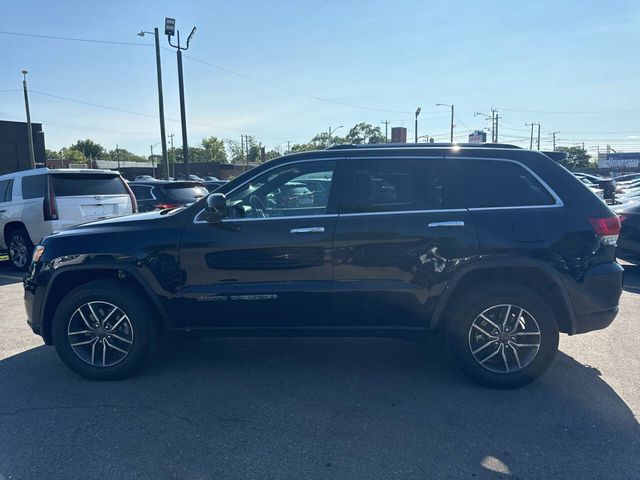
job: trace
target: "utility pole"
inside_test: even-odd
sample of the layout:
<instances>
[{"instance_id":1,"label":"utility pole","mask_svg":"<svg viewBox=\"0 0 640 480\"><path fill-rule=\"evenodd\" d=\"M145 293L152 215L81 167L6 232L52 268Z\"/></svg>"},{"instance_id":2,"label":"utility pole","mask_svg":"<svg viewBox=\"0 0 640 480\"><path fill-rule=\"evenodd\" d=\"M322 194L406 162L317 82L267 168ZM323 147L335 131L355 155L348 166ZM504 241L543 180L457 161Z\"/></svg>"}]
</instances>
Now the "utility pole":
<instances>
[{"instance_id":1,"label":"utility pole","mask_svg":"<svg viewBox=\"0 0 640 480\"><path fill-rule=\"evenodd\" d=\"M492 109L492 112L495 112L494 121L494 134L493 132L494 139L494 143L499 143L499 137L498 139L499 129L499 117L498 110L496 109Z\"/></svg>"},{"instance_id":2,"label":"utility pole","mask_svg":"<svg viewBox=\"0 0 640 480\"><path fill-rule=\"evenodd\" d=\"M540 151L540 136L541 126L539 122L537 126L538 127L537 140L537 150Z\"/></svg>"},{"instance_id":3,"label":"utility pole","mask_svg":"<svg viewBox=\"0 0 640 480\"><path fill-rule=\"evenodd\" d=\"M388 143L388 126L390 122L387 120L380 122L385 125L385 143Z\"/></svg>"},{"instance_id":4,"label":"utility pole","mask_svg":"<svg viewBox=\"0 0 640 480\"><path fill-rule=\"evenodd\" d=\"M173 138L174 140L174 135L173 133L169 135L171 147L172 156L173 172L173 176L175 179L175 154Z\"/></svg>"},{"instance_id":5,"label":"utility pole","mask_svg":"<svg viewBox=\"0 0 640 480\"><path fill-rule=\"evenodd\" d=\"M117 162L118 170L120 169L120 157L119 146L120 145L116 144L116 158Z\"/></svg>"},{"instance_id":6,"label":"utility pole","mask_svg":"<svg viewBox=\"0 0 640 480\"><path fill-rule=\"evenodd\" d=\"M561 132L557 131L553 131L555 132L551 132L552 137L553 141L553 151L556 151L556 135Z\"/></svg>"},{"instance_id":7,"label":"utility pole","mask_svg":"<svg viewBox=\"0 0 640 480\"><path fill-rule=\"evenodd\" d=\"M450 142L453 143L454 139L454 105L452 104L447 104L437 103L439 104L435 104L435 106L442 106L449 107L450 109L451 114L450 123Z\"/></svg>"},{"instance_id":8,"label":"utility pole","mask_svg":"<svg viewBox=\"0 0 640 480\"><path fill-rule=\"evenodd\" d=\"M530 148L528 149L532 150L533 144L533 135L534 127L535 123L533 123L529 124L525 123L525 126L531 126L530 143Z\"/></svg>"},{"instance_id":9,"label":"utility pole","mask_svg":"<svg viewBox=\"0 0 640 480\"><path fill-rule=\"evenodd\" d=\"M28 133L28 143L30 160L31 168L34 169L36 168L35 159L32 128L28 95L27 79L26 78L28 71L22 69L21 73L23 74L23 86L26 112Z\"/></svg>"},{"instance_id":10,"label":"utility pole","mask_svg":"<svg viewBox=\"0 0 640 480\"><path fill-rule=\"evenodd\" d=\"M418 117L421 111L421 109L422 108L418 107L415 113L415 130L414 134L415 143L418 143Z\"/></svg>"},{"instance_id":11,"label":"utility pole","mask_svg":"<svg viewBox=\"0 0 640 480\"><path fill-rule=\"evenodd\" d=\"M154 27L154 32L156 63L157 77L158 91L159 109L160 129L162 152L162 163L165 165L167 178L170 176L167 149L165 125L164 112L163 91L162 80L161 65L160 48L159 29ZM151 34L152 32L141 31L137 35L143 37L147 33Z\"/></svg>"},{"instance_id":12,"label":"utility pole","mask_svg":"<svg viewBox=\"0 0 640 480\"><path fill-rule=\"evenodd\" d=\"M171 43L171 37L176 33L175 26L175 19L169 18L165 18L165 35L167 35L169 45L177 49L177 59L180 101L182 134L183 152L183 157L186 168L186 175L189 175L190 171L188 145L184 90L182 54L182 50L187 50L196 31L195 25L187 38L186 47L182 47L180 43L180 32L177 30L177 44L175 45Z\"/></svg>"},{"instance_id":13,"label":"utility pole","mask_svg":"<svg viewBox=\"0 0 640 480\"><path fill-rule=\"evenodd\" d=\"M291 150L290 149L290 141L287 141L287 154L289 154Z\"/></svg>"},{"instance_id":14,"label":"utility pole","mask_svg":"<svg viewBox=\"0 0 640 480\"><path fill-rule=\"evenodd\" d=\"M156 177L155 166L154 158L153 155L153 151L154 145L151 145L150 148L151 152L150 159L152 167L152 174L154 178Z\"/></svg>"}]
</instances>

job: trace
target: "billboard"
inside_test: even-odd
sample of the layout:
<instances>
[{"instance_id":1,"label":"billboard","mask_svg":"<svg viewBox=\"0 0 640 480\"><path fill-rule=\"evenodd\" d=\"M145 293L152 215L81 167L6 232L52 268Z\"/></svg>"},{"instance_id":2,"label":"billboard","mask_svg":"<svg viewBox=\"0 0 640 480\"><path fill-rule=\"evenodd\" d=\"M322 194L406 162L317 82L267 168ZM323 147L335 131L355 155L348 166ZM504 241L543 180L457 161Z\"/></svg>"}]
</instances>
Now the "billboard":
<instances>
[{"instance_id":1,"label":"billboard","mask_svg":"<svg viewBox=\"0 0 640 480\"><path fill-rule=\"evenodd\" d=\"M486 139L487 137L486 132L482 131L476 130L469 135L468 140L469 143L486 143Z\"/></svg>"},{"instance_id":2,"label":"billboard","mask_svg":"<svg viewBox=\"0 0 640 480\"><path fill-rule=\"evenodd\" d=\"M615 169L638 168L640 165L640 152L630 152L626 153L611 153L607 154L606 158L600 159L598 161L598 167L602 169Z\"/></svg>"}]
</instances>

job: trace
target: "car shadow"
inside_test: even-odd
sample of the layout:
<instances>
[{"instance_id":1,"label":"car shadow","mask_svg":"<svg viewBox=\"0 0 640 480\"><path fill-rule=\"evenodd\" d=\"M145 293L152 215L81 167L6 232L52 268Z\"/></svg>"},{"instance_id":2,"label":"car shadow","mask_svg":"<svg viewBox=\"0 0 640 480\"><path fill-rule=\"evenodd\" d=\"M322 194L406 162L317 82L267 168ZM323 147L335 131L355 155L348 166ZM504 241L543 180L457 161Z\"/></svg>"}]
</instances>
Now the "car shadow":
<instances>
[{"instance_id":1,"label":"car shadow","mask_svg":"<svg viewBox=\"0 0 640 480\"><path fill-rule=\"evenodd\" d=\"M117 382L92 382L74 375L58 359L53 348L41 346L0 361L0 474L8 478L76 477L291 478L399 478L632 478L640 472L640 428L631 410L595 370L560 352L549 371L539 380L521 389L506 391L485 389L469 383L452 365L441 342L432 341L427 345L392 339L204 338L178 339L166 345L147 371L137 377Z\"/></svg>"},{"instance_id":2,"label":"car shadow","mask_svg":"<svg viewBox=\"0 0 640 480\"><path fill-rule=\"evenodd\" d=\"M633 293L640 293L640 265L623 264L624 272L624 284L623 286L624 290Z\"/></svg>"},{"instance_id":3,"label":"car shadow","mask_svg":"<svg viewBox=\"0 0 640 480\"><path fill-rule=\"evenodd\" d=\"M3 286L21 282L24 276L24 272L20 272L16 270L6 256L0 255L0 286Z\"/></svg>"}]
</instances>

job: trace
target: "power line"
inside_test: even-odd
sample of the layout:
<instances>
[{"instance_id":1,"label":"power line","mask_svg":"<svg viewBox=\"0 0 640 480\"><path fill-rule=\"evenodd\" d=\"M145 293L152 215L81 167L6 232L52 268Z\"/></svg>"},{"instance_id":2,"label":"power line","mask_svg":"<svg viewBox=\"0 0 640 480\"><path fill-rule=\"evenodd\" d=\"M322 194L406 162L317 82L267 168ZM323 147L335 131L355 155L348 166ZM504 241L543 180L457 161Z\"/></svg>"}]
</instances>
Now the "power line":
<instances>
[{"instance_id":1,"label":"power line","mask_svg":"<svg viewBox=\"0 0 640 480\"><path fill-rule=\"evenodd\" d=\"M562 111L540 110L531 110L509 109L504 108L501 110L505 111L519 113L527 113L550 114L610 114L633 113L639 113L640 110L611 110L589 111Z\"/></svg>"},{"instance_id":2,"label":"power line","mask_svg":"<svg viewBox=\"0 0 640 480\"><path fill-rule=\"evenodd\" d=\"M152 44L136 42L131 42L113 41L81 38L56 36L36 34L5 31L0 31L0 34L17 36L30 37L49 39L57 40L72 41L88 43L108 44L119 45L142 46L146 46L148 47L153 46Z\"/></svg>"}]
</instances>

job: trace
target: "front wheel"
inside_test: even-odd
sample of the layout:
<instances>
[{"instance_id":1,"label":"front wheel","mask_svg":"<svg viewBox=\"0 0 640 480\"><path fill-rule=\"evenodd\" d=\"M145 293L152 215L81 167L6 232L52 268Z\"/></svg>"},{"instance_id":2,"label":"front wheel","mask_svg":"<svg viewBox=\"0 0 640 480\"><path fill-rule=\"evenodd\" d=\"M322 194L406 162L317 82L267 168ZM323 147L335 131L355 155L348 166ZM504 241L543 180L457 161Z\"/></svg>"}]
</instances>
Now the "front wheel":
<instances>
[{"instance_id":1,"label":"front wheel","mask_svg":"<svg viewBox=\"0 0 640 480\"><path fill-rule=\"evenodd\" d=\"M448 344L455 362L468 377L482 385L495 388L514 388L530 383L544 373L551 363L557 351L559 338L557 323L552 311L536 293L522 286L504 283L488 285L467 296L463 297L449 320L447 332Z\"/></svg>"},{"instance_id":2,"label":"front wheel","mask_svg":"<svg viewBox=\"0 0 640 480\"><path fill-rule=\"evenodd\" d=\"M10 260L15 268L21 271L25 271L28 267L31 261L31 257L33 252L34 246L29 237L27 231L23 228L17 228L11 232L8 238L8 255Z\"/></svg>"},{"instance_id":3,"label":"front wheel","mask_svg":"<svg viewBox=\"0 0 640 480\"><path fill-rule=\"evenodd\" d=\"M84 377L95 380L112 380L124 378L134 373L142 367L150 356L154 345L155 333L153 318L153 310L127 285L108 280L90 282L75 289L62 299L53 317L53 340L59 356L69 368Z\"/></svg>"}]
</instances>

